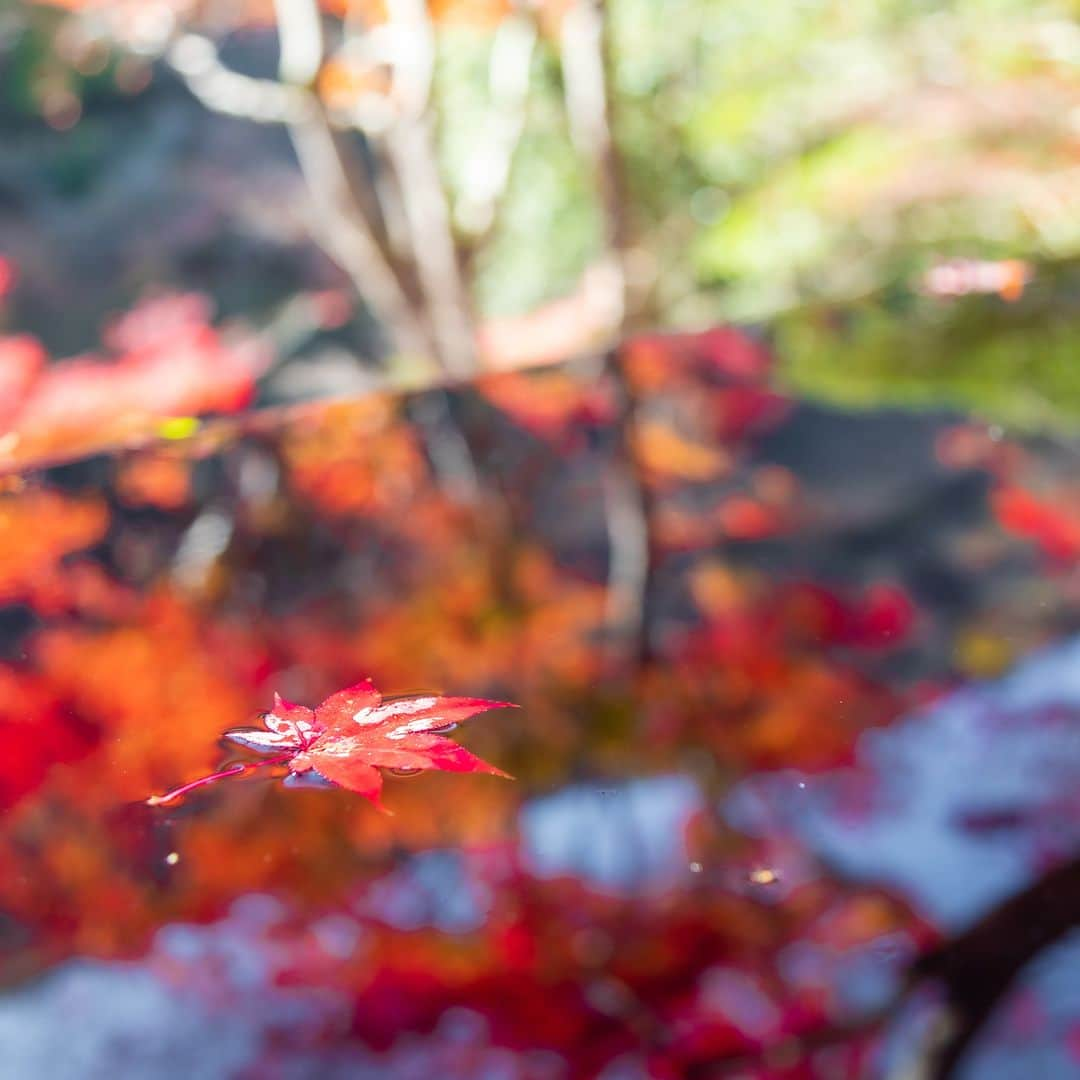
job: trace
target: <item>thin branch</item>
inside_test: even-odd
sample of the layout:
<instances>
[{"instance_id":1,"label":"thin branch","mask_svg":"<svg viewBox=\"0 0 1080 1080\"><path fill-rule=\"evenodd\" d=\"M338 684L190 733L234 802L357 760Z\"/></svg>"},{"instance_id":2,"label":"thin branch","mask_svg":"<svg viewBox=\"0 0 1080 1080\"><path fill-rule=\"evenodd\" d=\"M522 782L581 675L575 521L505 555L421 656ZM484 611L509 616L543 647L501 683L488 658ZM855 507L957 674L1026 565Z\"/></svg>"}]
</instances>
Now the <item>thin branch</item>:
<instances>
[{"instance_id":1,"label":"thin branch","mask_svg":"<svg viewBox=\"0 0 1080 1080\"><path fill-rule=\"evenodd\" d=\"M411 46L400 50L394 70L392 93L399 105L399 117L385 134L387 151L395 170L402 195L406 219L411 235L418 276L425 298L439 357L446 371L454 377L467 378L476 372L475 330L452 230L449 208L436 158L427 105L434 64L434 33L426 7L420 0L390 0L388 7L391 20L410 34Z\"/></svg>"},{"instance_id":2,"label":"thin branch","mask_svg":"<svg viewBox=\"0 0 1080 1080\"><path fill-rule=\"evenodd\" d=\"M407 411L422 433L433 472L441 488L459 503L468 504L477 501L481 485L473 453L465 434L452 412L448 393L444 390L436 389L429 392L420 392L407 400Z\"/></svg>"}]
</instances>

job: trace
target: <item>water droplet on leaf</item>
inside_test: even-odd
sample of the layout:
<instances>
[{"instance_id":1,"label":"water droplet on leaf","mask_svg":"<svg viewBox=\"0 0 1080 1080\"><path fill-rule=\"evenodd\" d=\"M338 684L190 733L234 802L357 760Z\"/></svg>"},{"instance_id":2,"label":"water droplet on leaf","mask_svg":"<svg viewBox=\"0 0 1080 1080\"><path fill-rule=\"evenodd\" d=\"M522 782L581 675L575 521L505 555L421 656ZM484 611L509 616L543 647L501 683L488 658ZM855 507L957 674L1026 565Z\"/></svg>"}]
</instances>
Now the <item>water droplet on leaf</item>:
<instances>
[{"instance_id":1,"label":"water droplet on leaf","mask_svg":"<svg viewBox=\"0 0 1080 1080\"><path fill-rule=\"evenodd\" d=\"M312 768L304 772L294 773L290 772L283 781L285 787L292 788L325 789L337 786Z\"/></svg>"}]
</instances>

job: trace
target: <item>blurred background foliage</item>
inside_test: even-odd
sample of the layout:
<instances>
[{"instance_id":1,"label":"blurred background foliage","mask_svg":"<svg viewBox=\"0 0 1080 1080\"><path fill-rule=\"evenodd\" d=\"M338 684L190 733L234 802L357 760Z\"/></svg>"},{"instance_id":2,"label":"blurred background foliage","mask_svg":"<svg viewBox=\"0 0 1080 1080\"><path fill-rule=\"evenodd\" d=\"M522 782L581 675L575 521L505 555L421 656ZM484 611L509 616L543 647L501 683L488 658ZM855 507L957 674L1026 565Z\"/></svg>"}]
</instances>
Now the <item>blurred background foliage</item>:
<instances>
[{"instance_id":1,"label":"blurred background foliage","mask_svg":"<svg viewBox=\"0 0 1080 1080\"><path fill-rule=\"evenodd\" d=\"M627 328L703 325L726 319L760 323L777 336L781 378L800 391L856 404L917 400L962 405L1021 426L1069 424L1080 407L1080 377L1075 373L1080 245L1080 29L1071 0L759 0L612 0L607 4L611 122L620 158L629 307ZM470 285L478 310L486 316L521 315L568 293L604 252L604 211L567 121L557 19L569 4L535 4L539 34L529 59L527 105L505 195L493 228L470 265ZM129 20L123 50L87 29L86 3L68 0L59 7L6 3L0 20L6 140L43 116L55 134L49 154L35 156L35 179L68 198L87 193L110 148L109 113L130 94L162 93L153 59L174 4L147 5ZM433 97L440 157L455 223L467 220L469 182L488 165L477 138L494 123L491 54L507 5L461 1L437 5L439 58ZM198 15L236 43L241 66L269 76L275 59L269 7L202 4ZM919 285L930 268L944 260L1023 261L1025 278L1016 294L974 288L959 296L930 295ZM232 298L237 307L256 309L268 300L263 286ZM2 181L10 187L13 153Z\"/></svg>"}]
</instances>

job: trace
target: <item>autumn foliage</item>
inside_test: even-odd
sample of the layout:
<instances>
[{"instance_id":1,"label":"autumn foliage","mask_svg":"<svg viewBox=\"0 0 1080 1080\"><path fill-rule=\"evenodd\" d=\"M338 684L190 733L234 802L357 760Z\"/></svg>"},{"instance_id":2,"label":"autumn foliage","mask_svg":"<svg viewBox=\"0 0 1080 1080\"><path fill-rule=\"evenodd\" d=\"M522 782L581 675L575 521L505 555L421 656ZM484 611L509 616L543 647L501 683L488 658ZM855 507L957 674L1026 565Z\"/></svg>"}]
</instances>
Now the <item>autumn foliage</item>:
<instances>
[{"instance_id":1,"label":"autumn foliage","mask_svg":"<svg viewBox=\"0 0 1080 1080\"><path fill-rule=\"evenodd\" d=\"M857 1076L880 1045L876 1028L843 1033L850 1007L837 987L853 958L878 963L884 942L903 963L940 931L896 896L839 884L789 836L743 834L721 809L743 778L762 770L809 781L855 762L860 735L916 707L965 674L987 612L940 604L885 540L859 541L844 479L816 477L783 447L798 406L766 386L770 355L758 341L729 331L632 342L603 368L506 374L456 393L482 483L465 496L442 481L437 435L410 420L410 401L385 394L183 427L149 445L10 476L0 499L0 589L10 627L0 681L2 908L21 936L4 963L12 981L78 957L130 957L214 1003L250 1002L254 1024L280 995L310 1011L264 1035L253 1068L344 1053L402 1070L408 1040L419 1040L429 1075L470 1076L503 1053L546 1053L581 1078L631 1058L658 1076L681 1076L735 1058L764 1079L792 1039L830 1042L796 1057L786 1075L811 1075L829 1055ZM616 607L606 520L613 464L645 521L648 560L640 630ZM1040 558L1027 536L1002 533L991 496L978 519L957 526L955 571L1005 581ZM999 442L939 429L941 483L966 470L1051 489L1057 473ZM694 794L663 832L674 863L657 871L645 821L614 795L676 777ZM135 322L109 341L117 356L168 355L169 340L222 341L184 318L166 342ZM594 799L597 811L530 838L528 822L562 799ZM239 946L266 960L265 979L244 998L221 958ZM524 708L467 730L468 747L446 737L449 727L510 698ZM451 1003L482 1024L466 1050L443 1029ZM593 881L588 869L623 852L623 877ZM231 377L193 404L235 407ZM273 919L244 921L251 893L275 906ZM317 708L276 700L259 727L238 729L278 692ZM381 698L370 681L346 687L362 671L406 696ZM169 952L162 943L181 931L203 951ZM543 863L562 844L582 862ZM792 981L791 955L816 958ZM491 697L441 698L430 686ZM371 813L384 788L393 816ZM841 811L858 816L866 805L853 795ZM514 785L471 773L514 773Z\"/></svg>"},{"instance_id":2,"label":"autumn foliage","mask_svg":"<svg viewBox=\"0 0 1080 1080\"><path fill-rule=\"evenodd\" d=\"M233 412L251 403L257 377L268 362L264 348L252 338L227 339L209 323L209 308L203 299L189 295L150 299L107 327L104 336L105 356L82 356L51 362L40 344L24 334L0 339L0 422L5 432L0 443L0 465L9 467L48 457L67 457L157 434L157 422L168 417Z\"/></svg>"}]
</instances>

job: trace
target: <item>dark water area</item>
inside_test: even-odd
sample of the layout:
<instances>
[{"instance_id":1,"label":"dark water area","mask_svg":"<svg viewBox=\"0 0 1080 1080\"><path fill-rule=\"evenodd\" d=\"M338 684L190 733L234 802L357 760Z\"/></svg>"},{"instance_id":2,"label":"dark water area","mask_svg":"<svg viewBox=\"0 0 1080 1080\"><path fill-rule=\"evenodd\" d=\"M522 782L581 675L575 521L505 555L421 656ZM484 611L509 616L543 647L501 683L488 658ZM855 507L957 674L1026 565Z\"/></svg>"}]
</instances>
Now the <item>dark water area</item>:
<instances>
[{"instance_id":1,"label":"dark water area","mask_svg":"<svg viewBox=\"0 0 1080 1080\"><path fill-rule=\"evenodd\" d=\"M349 399L169 428L154 443L4 477L0 517L0 978L0 1074L15 1077L849 1077L947 1074L969 1077L1072 1076L1080 1072L1080 943L1069 935L1077 913L1080 768L1080 445L1020 437L952 413L846 412L784 396L768 385L768 358L749 338L723 331L633 342L618 359L493 377L450 391ZM477 716L451 736L514 778L441 772L385 777L386 816L352 791L286 787L282 768L227 778L160 807L146 799L250 756L221 738L271 707L274 693L311 705L366 676L388 695L435 693L493 698L522 706Z\"/></svg>"}]
</instances>

